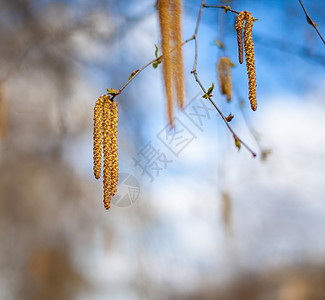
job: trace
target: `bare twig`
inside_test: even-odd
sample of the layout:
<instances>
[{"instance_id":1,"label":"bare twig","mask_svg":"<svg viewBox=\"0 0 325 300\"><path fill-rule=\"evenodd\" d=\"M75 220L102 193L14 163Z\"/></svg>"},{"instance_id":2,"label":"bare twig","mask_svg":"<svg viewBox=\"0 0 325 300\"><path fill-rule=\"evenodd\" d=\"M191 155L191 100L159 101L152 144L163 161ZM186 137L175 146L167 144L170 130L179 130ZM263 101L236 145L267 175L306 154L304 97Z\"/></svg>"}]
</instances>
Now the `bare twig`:
<instances>
[{"instance_id":1,"label":"bare twig","mask_svg":"<svg viewBox=\"0 0 325 300\"><path fill-rule=\"evenodd\" d=\"M261 140L260 135L256 129L255 129L246 113L245 112L243 104L242 106L243 101L241 96L239 94L237 89L235 87L235 92L237 96L238 104L238 105L244 121L247 127L255 141L257 146L259 149L260 157L262 160L266 160L266 158L271 151L269 148L266 148L261 145Z\"/></svg>"},{"instance_id":2,"label":"bare twig","mask_svg":"<svg viewBox=\"0 0 325 300\"><path fill-rule=\"evenodd\" d=\"M210 101L210 102L215 108L219 114L222 118L229 130L232 134L235 141L235 142L238 141L251 153L253 157L256 157L256 153L241 139L238 136L234 131L229 124L229 123L224 115L215 103L211 98L210 96L206 98ZM202 84L198 78L198 76L196 70L195 70L191 72L194 76L197 83L198 83L202 90L205 95L206 95L206 91Z\"/></svg>"},{"instance_id":3,"label":"bare twig","mask_svg":"<svg viewBox=\"0 0 325 300\"><path fill-rule=\"evenodd\" d=\"M206 5L204 0L202 0L202 1L195 29L193 36L186 40L182 43L182 46L192 40L195 40L196 45L195 48L195 56L194 65L193 69L196 69L197 57L197 41L196 37L201 18L203 7L210 8L218 8L233 12L234 13L239 14L239 12L233 10L228 6L226 6ZM130 77L126 83L114 94L112 96L112 100L123 91L128 84L142 71L149 66L155 62L160 61L164 58L163 57L162 55L155 59L154 59L139 69L133 71ZM175 48L171 51L173 51L177 48Z\"/></svg>"},{"instance_id":4,"label":"bare twig","mask_svg":"<svg viewBox=\"0 0 325 300\"><path fill-rule=\"evenodd\" d=\"M325 56L317 53L311 53L310 49L309 48L305 46L301 46L296 43L291 43L284 39L279 39L263 33L263 36L256 34L254 36L254 42L258 43L263 46L265 46L269 49L273 49L281 51L287 53L287 54L297 56L307 61L311 61L319 63L325 65Z\"/></svg>"},{"instance_id":5,"label":"bare twig","mask_svg":"<svg viewBox=\"0 0 325 300\"><path fill-rule=\"evenodd\" d=\"M196 70L197 60L197 48L198 50L197 43L197 34L201 18L202 12L204 5L204 0L202 0L202 2L199 13L195 29L194 33L193 38L195 42L195 52L194 63L192 71L193 73L193 70Z\"/></svg>"},{"instance_id":6,"label":"bare twig","mask_svg":"<svg viewBox=\"0 0 325 300\"><path fill-rule=\"evenodd\" d=\"M240 13L236 11L231 9L230 6L224 6L226 5L221 6L213 5L207 5L203 4L203 7L208 8L217 8L224 9L227 14L227 10L228 11L238 14Z\"/></svg>"},{"instance_id":7,"label":"bare twig","mask_svg":"<svg viewBox=\"0 0 325 300\"><path fill-rule=\"evenodd\" d=\"M124 90L128 85L138 74L149 66L153 64L154 62L158 62L162 60L163 58L163 54L155 59L152 60L139 69L133 71L127 82L117 91L113 94L111 100L112 100ZM194 39L194 36L193 36L189 38L182 43L181 46L185 45L185 44ZM177 49L176 48L175 46L175 48L170 51L172 52Z\"/></svg>"},{"instance_id":8,"label":"bare twig","mask_svg":"<svg viewBox=\"0 0 325 300\"><path fill-rule=\"evenodd\" d=\"M316 31L323 42L325 46L325 41L324 39L318 30L317 27L316 23L311 19L309 15L301 1L302 0L299 0L299 2L303 9L307 19L308 23L312 26L313 26Z\"/></svg>"},{"instance_id":9,"label":"bare twig","mask_svg":"<svg viewBox=\"0 0 325 300\"><path fill-rule=\"evenodd\" d=\"M196 68L197 64L197 36L199 24L201 19L202 11L203 7L205 7L205 0L202 0L201 6L198 17L194 35L193 34L193 38L195 41L195 55L193 68L191 72L193 75L196 81L205 95L207 95L207 93L205 89L200 81L198 77ZM224 114L223 114L219 108L211 98L211 96L208 96L207 98L217 111L222 118L230 132L231 132L235 141L235 142L239 142L254 156L252 157L256 157L256 153L244 142L241 140L231 127L227 119Z\"/></svg>"},{"instance_id":10,"label":"bare twig","mask_svg":"<svg viewBox=\"0 0 325 300\"><path fill-rule=\"evenodd\" d=\"M195 42L195 54L193 68L191 72L194 76L196 81L199 85L206 96L206 91L199 79L197 73L196 69L197 63L197 35L200 22L201 21L202 11L204 7L210 7L205 5L205 0L202 1L197 21L195 29L193 36L183 42L182 46L192 40L196 41ZM206 97L211 103L217 111L222 118L230 132L232 133L235 142L240 142L255 158L256 154L250 147L248 147L246 143L242 141L230 126L227 119L218 107L210 97ZM155 62L160 62L163 58L163 54L155 59L152 60L139 69L133 71L130 77L126 83L117 91L112 95L112 100L123 91L134 78L142 71L149 66ZM227 7L227 10L237 13L239 12L233 11ZM225 6L220 6L219 8L225 9ZM171 52L177 48L175 47ZM210 6L215 7L217 6Z\"/></svg>"}]
</instances>

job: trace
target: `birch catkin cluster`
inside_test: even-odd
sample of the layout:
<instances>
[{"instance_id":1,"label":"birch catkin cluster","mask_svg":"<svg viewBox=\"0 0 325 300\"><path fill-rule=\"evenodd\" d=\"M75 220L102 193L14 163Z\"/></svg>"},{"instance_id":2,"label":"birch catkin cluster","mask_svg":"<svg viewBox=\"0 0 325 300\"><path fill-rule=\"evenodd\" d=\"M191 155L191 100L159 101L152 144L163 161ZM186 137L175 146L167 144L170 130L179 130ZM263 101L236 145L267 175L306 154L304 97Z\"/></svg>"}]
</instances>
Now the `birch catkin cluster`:
<instances>
[{"instance_id":1,"label":"birch catkin cluster","mask_svg":"<svg viewBox=\"0 0 325 300\"><path fill-rule=\"evenodd\" d=\"M94 122L93 145L93 152L94 174L95 178L99 179L101 175L102 161L102 153L104 157L103 168L103 179L104 201L104 205L106 209L110 209L110 203L111 197L115 195L117 187L118 177L118 163L117 140L117 133L118 111L116 102L111 100L109 96L104 95L98 98L95 105L94 112Z\"/></svg>"},{"instance_id":2,"label":"birch catkin cluster","mask_svg":"<svg viewBox=\"0 0 325 300\"><path fill-rule=\"evenodd\" d=\"M163 57L163 73L167 102L168 119L171 127L173 126L173 99L175 98L180 108L184 108L184 86L183 63L181 30L182 0L158 0L157 7L159 12L159 16L161 35L161 45ZM176 98L174 94L176 90Z\"/></svg>"},{"instance_id":3,"label":"birch catkin cluster","mask_svg":"<svg viewBox=\"0 0 325 300\"><path fill-rule=\"evenodd\" d=\"M234 65L228 57L220 57L217 68L220 87L220 89L221 93L227 96L227 102L231 102L232 92L231 71L231 67Z\"/></svg>"},{"instance_id":4,"label":"birch catkin cluster","mask_svg":"<svg viewBox=\"0 0 325 300\"><path fill-rule=\"evenodd\" d=\"M255 64L254 47L252 35L252 30L254 19L250 13L246 11L242 11L244 12L240 12L236 20L236 25L238 48L239 58L239 62L242 63L243 61L243 48L242 33L244 25L245 20L244 37L244 45L246 64L247 72L248 76L249 94L249 98L252 110L257 110L256 89L256 81Z\"/></svg>"}]
</instances>

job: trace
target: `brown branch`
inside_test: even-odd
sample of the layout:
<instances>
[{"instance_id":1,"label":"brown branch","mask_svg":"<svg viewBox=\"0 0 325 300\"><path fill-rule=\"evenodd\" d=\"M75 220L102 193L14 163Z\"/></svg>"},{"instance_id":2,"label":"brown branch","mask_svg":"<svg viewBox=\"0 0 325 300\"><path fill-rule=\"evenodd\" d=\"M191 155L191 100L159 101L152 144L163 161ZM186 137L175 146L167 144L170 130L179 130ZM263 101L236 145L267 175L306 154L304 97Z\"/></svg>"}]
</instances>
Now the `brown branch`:
<instances>
[{"instance_id":1,"label":"brown branch","mask_svg":"<svg viewBox=\"0 0 325 300\"><path fill-rule=\"evenodd\" d=\"M236 98L238 102L238 106L244 121L249 131L254 139L259 150L259 155L261 159L262 160L266 160L267 156L271 153L271 149L263 147L261 144L261 140L260 135L256 129L255 129L250 120L244 109L244 105L241 103L245 103L244 102L241 97L236 88L234 88L236 96Z\"/></svg>"},{"instance_id":2,"label":"brown branch","mask_svg":"<svg viewBox=\"0 0 325 300\"><path fill-rule=\"evenodd\" d=\"M195 32L193 36L193 38L195 41L195 55L193 68L191 72L193 75L196 81L205 95L207 95L207 93L205 89L200 81L198 77L196 68L197 64L197 36L199 24L201 19L202 11L203 7L205 7L205 0L202 0L201 6L198 17ZM235 141L236 142L234 143L239 142L254 156L252 157L256 157L256 154L246 143L241 140L231 127L225 116L219 108L211 98L211 96L207 96L207 98L217 111L222 118L230 132L231 132Z\"/></svg>"},{"instance_id":3,"label":"brown branch","mask_svg":"<svg viewBox=\"0 0 325 300\"><path fill-rule=\"evenodd\" d=\"M224 9L226 14L228 10L229 11L234 13L238 14L240 13L236 11L231 9L230 6L224 6L226 5L221 6L213 5L207 5L203 4L203 7L208 8L217 8Z\"/></svg>"},{"instance_id":4,"label":"brown branch","mask_svg":"<svg viewBox=\"0 0 325 300\"><path fill-rule=\"evenodd\" d=\"M163 58L163 54L155 59L152 60L139 69L133 71L127 82L117 91L113 94L111 100L112 100L123 91L136 76L145 69L149 66L153 64L155 62L160 62ZM193 36L189 38L182 43L181 46L185 45L185 44L194 39L194 36ZM176 47L172 49L171 52L175 51L177 47Z\"/></svg>"},{"instance_id":5,"label":"brown branch","mask_svg":"<svg viewBox=\"0 0 325 300\"><path fill-rule=\"evenodd\" d=\"M238 136L231 127L228 122L227 119L215 103L211 98L210 96L206 98L210 101L210 102L215 108L219 114L222 118L229 130L232 134L235 141L235 142L238 141L251 153L253 157L256 157L256 153L241 139ZM194 76L197 83L198 83L202 90L205 95L207 94L205 89L199 79L198 80L197 72L196 70L192 70L191 72Z\"/></svg>"},{"instance_id":6,"label":"brown branch","mask_svg":"<svg viewBox=\"0 0 325 300\"><path fill-rule=\"evenodd\" d=\"M233 10L228 6L227 6L206 5L204 0L202 0L202 1L195 29L193 36L186 40L182 43L182 46L192 40L195 40L196 45L195 46L195 56L194 65L193 69L196 69L197 57L197 41L196 37L201 19L202 11L204 7L209 8L218 8L225 9L225 11L230 11L234 13L239 14L239 12ZM123 91L128 84L142 71L149 66L155 62L160 61L164 58L163 57L162 55L155 59L154 59L139 69L133 71L130 77L126 83L114 94L112 96L112 100ZM175 50L177 48L175 47L171 52Z\"/></svg>"},{"instance_id":7,"label":"brown branch","mask_svg":"<svg viewBox=\"0 0 325 300\"><path fill-rule=\"evenodd\" d=\"M313 26L316 31L323 42L325 46L325 41L324 39L318 30L317 27L316 23L311 19L309 15L301 1L302 0L299 0L299 2L303 9L307 19L308 23L312 26Z\"/></svg>"},{"instance_id":8,"label":"brown branch","mask_svg":"<svg viewBox=\"0 0 325 300\"><path fill-rule=\"evenodd\" d=\"M200 9L195 29L193 36L183 42L181 46L185 45L187 43L192 40L196 41L195 42L195 54L193 68L191 72L194 76L196 81L199 85L206 96L206 91L199 79L197 73L196 69L197 63L197 35L200 22L201 21L202 11L204 7L211 7L205 5L205 0L202 0ZM244 142L241 140L231 127L228 122L225 116L211 98L210 96L206 98L211 102L211 103L217 111L222 118L230 132L232 133L235 142L239 142L256 158L256 153ZM112 100L123 91L134 78L142 71L149 66L155 62L160 62L163 58L163 54L155 59L152 60L139 69L133 71L130 77L126 83L117 91L113 94L111 100ZM238 12L227 9L230 11L236 13ZM176 48L176 47L170 51L173 52ZM224 6L217 8L225 8Z\"/></svg>"}]
</instances>

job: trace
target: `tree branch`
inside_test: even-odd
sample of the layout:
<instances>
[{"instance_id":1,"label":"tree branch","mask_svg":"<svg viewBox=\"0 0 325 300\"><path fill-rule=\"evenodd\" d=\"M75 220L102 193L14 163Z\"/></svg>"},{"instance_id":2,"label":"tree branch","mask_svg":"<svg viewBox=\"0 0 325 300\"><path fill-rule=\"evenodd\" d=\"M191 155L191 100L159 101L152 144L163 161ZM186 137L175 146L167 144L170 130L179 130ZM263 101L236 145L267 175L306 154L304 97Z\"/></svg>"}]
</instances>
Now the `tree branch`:
<instances>
[{"instance_id":1,"label":"tree branch","mask_svg":"<svg viewBox=\"0 0 325 300\"><path fill-rule=\"evenodd\" d=\"M309 15L301 1L302 0L299 0L299 2L303 9L307 19L308 23L312 26L313 26L316 31L323 42L325 46L325 41L324 39L318 30L317 27L316 23L311 19Z\"/></svg>"},{"instance_id":2,"label":"tree branch","mask_svg":"<svg viewBox=\"0 0 325 300\"><path fill-rule=\"evenodd\" d=\"M152 60L139 69L133 71L127 82L117 91L113 94L111 100L112 100L123 91L136 76L145 69L149 66L155 62L158 62L162 60L163 59L163 55L161 55L155 59ZM194 39L194 35L183 42L181 45L182 46ZM175 46L175 48L170 51L172 52L177 49L176 48Z\"/></svg>"},{"instance_id":3,"label":"tree branch","mask_svg":"<svg viewBox=\"0 0 325 300\"><path fill-rule=\"evenodd\" d=\"M199 79L197 73L196 69L197 65L197 36L199 25L201 20L202 12L204 7L213 7L220 8L231 11L238 14L238 12L232 10L227 6L219 6L221 7L213 6L205 6L205 0L202 0L200 9L195 29L193 36L183 42L181 46L182 46L192 40L196 41L195 42L195 55L194 59L193 68L191 72L193 74L196 81L205 95L206 95L206 91ZM241 140L231 127L225 116L211 98L209 95L207 98L211 103L217 111L222 118L230 132L232 133L235 143L239 142L241 144L256 158L256 153L244 142ZM163 54L155 59L152 60L139 69L133 71L130 77L126 83L117 91L112 95L112 100L123 91L134 78L142 71L150 65L156 62L160 62L163 58ZM176 48L176 47L170 51L173 52Z\"/></svg>"},{"instance_id":4,"label":"tree branch","mask_svg":"<svg viewBox=\"0 0 325 300\"><path fill-rule=\"evenodd\" d=\"M198 77L196 68L197 64L197 36L199 24L201 19L202 11L203 7L205 7L205 0L202 0L201 6L198 17L195 32L193 36L193 38L195 41L195 56L194 61L193 68L191 72L193 75L196 81L205 95L207 95L207 93L205 89L200 81ZM246 143L241 140L231 127L225 116L211 98L211 96L208 96L207 98L217 111L222 118L230 132L231 132L235 141L235 143L239 142L254 156L252 157L256 157L256 154ZM220 7L218 8L222 8L224 7Z\"/></svg>"},{"instance_id":5,"label":"tree branch","mask_svg":"<svg viewBox=\"0 0 325 300\"><path fill-rule=\"evenodd\" d=\"M207 5L203 4L203 7L208 8L217 8L224 9L226 14L228 11L232 12L236 14L238 14L240 13L236 11L231 9L230 6L224 6L226 5L221 6L213 5Z\"/></svg>"}]
</instances>

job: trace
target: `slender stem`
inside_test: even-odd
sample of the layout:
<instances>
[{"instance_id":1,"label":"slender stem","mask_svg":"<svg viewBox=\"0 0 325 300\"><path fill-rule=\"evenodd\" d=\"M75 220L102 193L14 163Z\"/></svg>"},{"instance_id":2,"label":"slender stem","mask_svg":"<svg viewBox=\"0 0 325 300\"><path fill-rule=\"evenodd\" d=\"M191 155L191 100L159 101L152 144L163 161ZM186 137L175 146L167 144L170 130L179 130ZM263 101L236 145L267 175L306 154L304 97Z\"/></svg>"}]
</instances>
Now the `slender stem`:
<instances>
[{"instance_id":1,"label":"slender stem","mask_svg":"<svg viewBox=\"0 0 325 300\"><path fill-rule=\"evenodd\" d=\"M113 95L112 96L111 100L113 100L116 96L120 94L139 73L155 62L160 61L163 59L163 55L161 55L155 59L152 60L139 69L133 71L127 82ZM191 41L194 39L194 35L183 42L181 45L182 46ZM175 48L170 51L173 52L176 48L175 46Z\"/></svg>"},{"instance_id":2,"label":"slender stem","mask_svg":"<svg viewBox=\"0 0 325 300\"><path fill-rule=\"evenodd\" d=\"M229 6L225 6L209 5L204 5L206 4L202 5L206 8L220 8L225 10L225 12L229 11L235 13L235 14L239 14L240 13L236 11L231 9Z\"/></svg>"},{"instance_id":3,"label":"slender stem","mask_svg":"<svg viewBox=\"0 0 325 300\"><path fill-rule=\"evenodd\" d=\"M195 29L193 36L189 38L182 43L182 46L192 40L195 40L196 45L195 46L195 57L193 69L192 71L196 69L197 59L197 40L196 38L201 18L203 8L205 7L209 8L210 7L225 9L230 7L225 6L207 5L205 4L205 0L202 0L202 1ZM136 70L132 72L132 74L128 80L116 93L112 95L112 100L123 91L136 76L142 71L155 62L160 61L163 59L163 55L162 55L157 58L152 60L139 69ZM230 11L237 14L239 13L233 10L229 9L227 9ZM176 48L176 47L172 50L173 52Z\"/></svg>"},{"instance_id":4,"label":"slender stem","mask_svg":"<svg viewBox=\"0 0 325 300\"><path fill-rule=\"evenodd\" d=\"M194 35L197 35L198 29L200 22L203 8L205 4L205 0L202 0L200 9L196 25Z\"/></svg>"},{"instance_id":5,"label":"slender stem","mask_svg":"<svg viewBox=\"0 0 325 300\"><path fill-rule=\"evenodd\" d=\"M202 0L201 6L198 17L194 35L193 34L193 38L195 41L195 54L193 68L191 72L193 75L196 81L205 95L207 95L207 93L205 89L200 81L198 77L196 68L197 66L197 37L199 24L201 19L202 11L203 7L206 7L204 2L206 1ZM230 132L231 132L235 141L239 141L253 156L254 157L256 157L256 153L244 142L241 140L231 127L225 116L219 108L211 98L210 96L207 98L217 111L222 118Z\"/></svg>"},{"instance_id":6,"label":"slender stem","mask_svg":"<svg viewBox=\"0 0 325 300\"><path fill-rule=\"evenodd\" d=\"M194 33L193 38L195 42L195 54L194 59L193 68L191 72L192 73L196 70L197 60L197 48L198 50L197 43L197 35L199 26L201 19L202 11L205 4L204 5L205 1L206 0L202 0L202 1L198 17Z\"/></svg>"},{"instance_id":7,"label":"slender stem","mask_svg":"<svg viewBox=\"0 0 325 300\"><path fill-rule=\"evenodd\" d=\"M219 114L222 118L229 130L232 134L235 141L237 140L238 141L251 153L253 157L256 157L256 153L241 139L238 136L234 131L229 124L229 123L224 115L215 103L210 97L207 98L215 108ZM194 76L197 83L198 83L202 90L205 95L206 95L206 91L202 84L198 78L196 70L195 70L191 72Z\"/></svg>"},{"instance_id":8,"label":"slender stem","mask_svg":"<svg viewBox=\"0 0 325 300\"><path fill-rule=\"evenodd\" d=\"M310 17L304 6L301 1L302 0L299 0L299 2L303 9L307 19L308 23L313 26L316 31L323 42L325 45L325 41L324 39L318 30L316 25L315 23Z\"/></svg>"}]
</instances>

